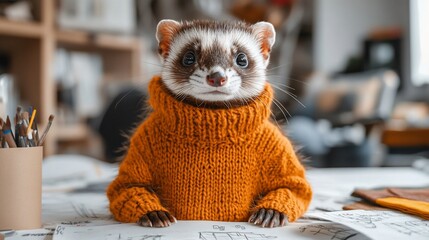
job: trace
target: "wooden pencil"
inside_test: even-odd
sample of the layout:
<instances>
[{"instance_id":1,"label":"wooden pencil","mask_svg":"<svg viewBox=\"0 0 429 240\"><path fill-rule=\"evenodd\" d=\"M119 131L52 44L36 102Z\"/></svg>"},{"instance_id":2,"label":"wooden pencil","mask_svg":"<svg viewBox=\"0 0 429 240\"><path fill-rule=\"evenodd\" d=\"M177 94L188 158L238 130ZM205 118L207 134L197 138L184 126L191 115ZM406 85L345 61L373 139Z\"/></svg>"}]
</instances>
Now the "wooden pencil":
<instances>
[{"instance_id":1,"label":"wooden pencil","mask_svg":"<svg viewBox=\"0 0 429 240\"><path fill-rule=\"evenodd\" d=\"M11 122L9 116L7 116L6 121L6 125L9 130L10 130L10 134L12 137L12 139L14 139L14 135L11 129L11 125L12 127Z\"/></svg>"},{"instance_id":2,"label":"wooden pencil","mask_svg":"<svg viewBox=\"0 0 429 240\"><path fill-rule=\"evenodd\" d=\"M3 136L5 139L5 140L9 146L9 147L14 148L18 147L17 146L12 135L12 132L10 128L10 120L9 118L9 123L8 125L8 120L6 120L6 124L0 117L0 125L2 125L2 128Z\"/></svg>"},{"instance_id":3,"label":"wooden pencil","mask_svg":"<svg viewBox=\"0 0 429 240\"><path fill-rule=\"evenodd\" d=\"M40 138L38 145L39 146L43 145L44 142L46 138L46 136L52 124L54 117L54 115L51 115L50 114L48 123L41 137Z\"/></svg>"},{"instance_id":4,"label":"wooden pencil","mask_svg":"<svg viewBox=\"0 0 429 240\"><path fill-rule=\"evenodd\" d=\"M26 130L27 135L30 134L31 134L32 126L33 123L35 118L36 112L37 112L35 108L32 112L31 117L29 124L27 128L27 132Z\"/></svg>"}]
</instances>

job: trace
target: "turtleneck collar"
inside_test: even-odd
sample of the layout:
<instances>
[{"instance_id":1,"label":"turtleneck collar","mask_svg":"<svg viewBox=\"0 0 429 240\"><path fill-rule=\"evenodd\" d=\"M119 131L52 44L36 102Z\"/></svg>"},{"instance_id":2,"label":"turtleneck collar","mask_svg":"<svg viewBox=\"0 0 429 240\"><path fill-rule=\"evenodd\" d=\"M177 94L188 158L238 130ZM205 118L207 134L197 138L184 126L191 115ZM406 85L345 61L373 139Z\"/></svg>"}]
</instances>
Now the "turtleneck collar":
<instances>
[{"instance_id":1,"label":"turtleneck collar","mask_svg":"<svg viewBox=\"0 0 429 240\"><path fill-rule=\"evenodd\" d=\"M153 109L153 119L162 130L172 134L177 135L182 139L189 139L197 141L221 142L228 140L236 141L247 135L252 133L266 121L268 121L273 94L271 86L267 83L262 93L257 97L255 101L250 101L248 105L241 106L228 109L214 109L194 106L178 100L173 96L170 93L163 84L160 76L154 76L149 85L149 102Z\"/></svg>"}]
</instances>

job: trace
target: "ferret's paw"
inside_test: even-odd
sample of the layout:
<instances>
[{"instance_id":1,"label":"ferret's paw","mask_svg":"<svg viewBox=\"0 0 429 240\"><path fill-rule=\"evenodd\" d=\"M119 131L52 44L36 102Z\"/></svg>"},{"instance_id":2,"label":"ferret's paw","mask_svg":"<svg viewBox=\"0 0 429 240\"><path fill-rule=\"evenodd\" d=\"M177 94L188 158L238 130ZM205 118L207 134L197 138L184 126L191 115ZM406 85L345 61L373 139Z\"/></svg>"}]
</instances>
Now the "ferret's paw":
<instances>
[{"instance_id":1,"label":"ferret's paw","mask_svg":"<svg viewBox=\"0 0 429 240\"><path fill-rule=\"evenodd\" d=\"M285 214L272 209L259 209L252 214L249 219L248 222L256 225L260 225L262 227L267 227L271 228L276 227L281 227L287 225L288 221L287 215Z\"/></svg>"},{"instance_id":2,"label":"ferret's paw","mask_svg":"<svg viewBox=\"0 0 429 240\"><path fill-rule=\"evenodd\" d=\"M168 212L160 211L152 211L147 214L143 215L137 223L142 226L147 227L167 227L177 222L176 218L169 213Z\"/></svg>"}]
</instances>

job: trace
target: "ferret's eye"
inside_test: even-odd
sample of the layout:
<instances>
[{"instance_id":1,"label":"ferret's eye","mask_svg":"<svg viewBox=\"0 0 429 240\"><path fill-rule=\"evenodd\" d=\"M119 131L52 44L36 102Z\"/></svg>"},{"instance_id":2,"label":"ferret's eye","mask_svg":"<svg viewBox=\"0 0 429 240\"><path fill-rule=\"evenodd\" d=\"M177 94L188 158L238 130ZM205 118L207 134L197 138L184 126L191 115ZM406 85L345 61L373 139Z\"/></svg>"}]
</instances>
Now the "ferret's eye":
<instances>
[{"instance_id":1,"label":"ferret's eye","mask_svg":"<svg viewBox=\"0 0 429 240\"><path fill-rule=\"evenodd\" d=\"M246 54L242 53L239 53L236 58L236 60L235 60L237 65L241 68L246 68L248 65L248 60Z\"/></svg>"},{"instance_id":2,"label":"ferret's eye","mask_svg":"<svg viewBox=\"0 0 429 240\"><path fill-rule=\"evenodd\" d=\"M193 65L196 61L196 58L194 53L192 52L187 52L184 56L182 60L182 64L185 66L189 66Z\"/></svg>"}]
</instances>

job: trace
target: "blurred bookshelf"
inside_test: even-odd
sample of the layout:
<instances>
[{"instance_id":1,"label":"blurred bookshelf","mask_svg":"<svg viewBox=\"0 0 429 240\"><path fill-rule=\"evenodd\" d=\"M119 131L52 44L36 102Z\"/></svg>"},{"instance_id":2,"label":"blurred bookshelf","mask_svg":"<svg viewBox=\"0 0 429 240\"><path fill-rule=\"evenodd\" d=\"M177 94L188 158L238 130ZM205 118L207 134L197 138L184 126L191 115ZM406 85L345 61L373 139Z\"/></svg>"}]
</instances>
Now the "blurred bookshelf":
<instances>
[{"instance_id":1,"label":"blurred bookshelf","mask_svg":"<svg viewBox=\"0 0 429 240\"><path fill-rule=\"evenodd\" d=\"M9 20L5 18L1 17L0 18L0 33L2 36L19 37L39 38L42 36L43 32L43 27L40 23L34 22L22 22Z\"/></svg>"},{"instance_id":2,"label":"blurred bookshelf","mask_svg":"<svg viewBox=\"0 0 429 240\"><path fill-rule=\"evenodd\" d=\"M39 129L43 129L48 122L49 114L57 114L56 87L56 82L52 73L54 61L55 51L59 48L99 54L103 62L103 80L116 79L123 79L132 80L140 75L140 42L137 37L102 33L93 33L80 30L58 29L56 22L56 12L58 1L48 0L32 1L36 6L33 21L16 21L0 17L0 51L10 55L10 72L16 80L20 95L21 104L30 104L39 111L37 118ZM85 140L88 136L87 126L83 123L79 123L63 125L55 120L45 144L44 155L50 155L56 153L59 142Z\"/></svg>"}]
</instances>

